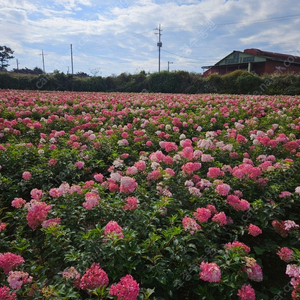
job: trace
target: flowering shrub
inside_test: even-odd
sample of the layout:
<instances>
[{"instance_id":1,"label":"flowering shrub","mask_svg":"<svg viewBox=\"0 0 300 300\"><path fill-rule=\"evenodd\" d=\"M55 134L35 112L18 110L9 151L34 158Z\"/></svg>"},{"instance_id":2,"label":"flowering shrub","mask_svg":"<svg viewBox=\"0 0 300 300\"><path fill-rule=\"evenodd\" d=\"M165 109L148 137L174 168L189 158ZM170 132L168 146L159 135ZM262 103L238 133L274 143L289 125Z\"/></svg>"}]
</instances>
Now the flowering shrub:
<instances>
[{"instance_id":1,"label":"flowering shrub","mask_svg":"<svg viewBox=\"0 0 300 300\"><path fill-rule=\"evenodd\" d=\"M300 171L300 140L299 97L200 95L35 92L0 90L0 299L218 299L222 300L235 299L249 300L260 299L299 299L300 291Z\"/></svg>"}]
</instances>

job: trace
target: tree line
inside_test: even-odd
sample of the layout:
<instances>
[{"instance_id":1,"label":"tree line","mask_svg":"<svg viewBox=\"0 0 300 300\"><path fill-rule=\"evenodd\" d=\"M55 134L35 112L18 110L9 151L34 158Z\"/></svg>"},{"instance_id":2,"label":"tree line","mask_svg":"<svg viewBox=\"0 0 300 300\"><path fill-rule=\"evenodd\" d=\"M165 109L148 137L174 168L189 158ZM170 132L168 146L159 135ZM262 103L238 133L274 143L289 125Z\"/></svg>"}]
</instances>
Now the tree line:
<instances>
[{"instance_id":1,"label":"tree line","mask_svg":"<svg viewBox=\"0 0 300 300\"><path fill-rule=\"evenodd\" d=\"M137 74L123 73L117 76L106 76L108 77L96 76L91 77L82 72L76 75L66 74L57 71L51 75L42 73L38 75L29 73L3 72L0 73L0 89L40 90L65 91L108 92L134 92L139 93L143 92L156 93L185 93L189 94L204 93L237 94L251 94L255 95L264 94L272 95L272 94L295 95L300 95L300 76L296 74L279 74L259 76L242 70L238 70L231 73L221 76L214 73L205 79L201 74L182 71L175 71L171 72L165 71L158 73L147 74L144 70Z\"/></svg>"}]
</instances>

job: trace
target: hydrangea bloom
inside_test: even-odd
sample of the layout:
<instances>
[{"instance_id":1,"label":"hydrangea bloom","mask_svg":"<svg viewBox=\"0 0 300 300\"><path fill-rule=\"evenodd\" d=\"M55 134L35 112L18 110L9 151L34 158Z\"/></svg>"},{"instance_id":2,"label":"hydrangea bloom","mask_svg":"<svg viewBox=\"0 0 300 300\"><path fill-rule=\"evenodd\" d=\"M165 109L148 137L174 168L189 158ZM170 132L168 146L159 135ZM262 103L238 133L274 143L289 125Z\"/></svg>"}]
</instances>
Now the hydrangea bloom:
<instances>
[{"instance_id":1,"label":"hydrangea bloom","mask_svg":"<svg viewBox=\"0 0 300 300\"><path fill-rule=\"evenodd\" d=\"M220 212L220 213L215 214L212 219L212 221L217 223L221 226L228 224L227 223L227 218L224 212Z\"/></svg>"},{"instance_id":2,"label":"hydrangea bloom","mask_svg":"<svg viewBox=\"0 0 300 300\"><path fill-rule=\"evenodd\" d=\"M282 260L288 263L292 261L293 259L294 252L293 250L286 247L283 247L278 250L277 254L280 258Z\"/></svg>"},{"instance_id":3,"label":"hydrangea bloom","mask_svg":"<svg viewBox=\"0 0 300 300\"><path fill-rule=\"evenodd\" d=\"M258 226L251 224L248 227L248 233L253 236L255 237L256 236L262 233L262 231Z\"/></svg>"},{"instance_id":4,"label":"hydrangea bloom","mask_svg":"<svg viewBox=\"0 0 300 300\"><path fill-rule=\"evenodd\" d=\"M104 231L105 238L123 238L124 236L122 230L123 230L122 227L119 226L117 222L113 221L111 221L105 226Z\"/></svg>"},{"instance_id":5,"label":"hydrangea bloom","mask_svg":"<svg viewBox=\"0 0 300 300\"><path fill-rule=\"evenodd\" d=\"M87 209L90 210L94 207L98 205L100 201L100 199L99 195L93 192L87 192L85 196L85 203L84 201L82 205Z\"/></svg>"},{"instance_id":6,"label":"hydrangea bloom","mask_svg":"<svg viewBox=\"0 0 300 300\"><path fill-rule=\"evenodd\" d=\"M202 208L197 208L196 212L194 212L194 215L196 219L199 223L203 223L208 221L208 220L211 216L211 211L209 209L201 207Z\"/></svg>"},{"instance_id":7,"label":"hydrangea bloom","mask_svg":"<svg viewBox=\"0 0 300 300\"><path fill-rule=\"evenodd\" d=\"M79 285L82 290L92 290L98 288L105 287L108 285L109 281L108 277L106 273L103 269L100 268L100 264L98 263L93 263L91 267L87 269L85 273L82 277Z\"/></svg>"},{"instance_id":8,"label":"hydrangea bloom","mask_svg":"<svg viewBox=\"0 0 300 300\"><path fill-rule=\"evenodd\" d=\"M263 280L263 276L261 267L259 266L254 258L249 257L245 257L245 262L246 264L245 271L247 274L249 279L253 281L260 282Z\"/></svg>"},{"instance_id":9,"label":"hydrangea bloom","mask_svg":"<svg viewBox=\"0 0 300 300\"><path fill-rule=\"evenodd\" d=\"M25 180L29 180L31 177L32 176L30 172L26 171L22 173L22 178Z\"/></svg>"},{"instance_id":10,"label":"hydrangea bloom","mask_svg":"<svg viewBox=\"0 0 300 300\"><path fill-rule=\"evenodd\" d=\"M135 189L138 185L134 178L129 177L125 176L121 178L120 183L120 191L124 193L130 193L134 192Z\"/></svg>"},{"instance_id":11,"label":"hydrangea bloom","mask_svg":"<svg viewBox=\"0 0 300 300\"><path fill-rule=\"evenodd\" d=\"M65 279L69 280L69 279L73 280L73 285L77 288L79 289L80 287L80 279L81 275L73 266L68 269L64 271L63 271L62 275Z\"/></svg>"},{"instance_id":12,"label":"hydrangea bloom","mask_svg":"<svg viewBox=\"0 0 300 300\"><path fill-rule=\"evenodd\" d=\"M59 218L52 218L54 219L49 219L42 222L42 227L44 228L55 227L55 226L60 224L61 223L61 219Z\"/></svg>"},{"instance_id":13,"label":"hydrangea bloom","mask_svg":"<svg viewBox=\"0 0 300 300\"><path fill-rule=\"evenodd\" d=\"M223 196L227 196L230 190L230 186L228 184L220 183L222 184L218 184L216 187L216 191L219 195Z\"/></svg>"},{"instance_id":14,"label":"hydrangea bloom","mask_svg":"<svg viewBox=\"0 0 300 300\"><path fill-rule=\"evenodd\" d=\"M7 300L13 300L17 299L17 296L15 292L11 292L9 288L10 287L4 286L2 287L0 287L0 299Z\"/></svg>"},{"instance_id":15,"label":"hydrangea bloom","mask_svg":"<svg viewBox=\"0 0 300 300\"><path fill-rule=\"evenodd\" d=\"M5 274L9 274L10 271L14 268L25 262L22 256L14 254L10 252L6 252L8 253L0 253L0 268L2 268Z\"/></svg>"},{"instance_id":16,"label":"hydrangea bloom","mask_svg":"<svg viewBox=\"0 0 300 300\"><path fill-rule=\"evenodd\" d=\"M13 207L18 208L22 208L22 207L26 202L27 201L22 198L14 198L14 199L11 204Z\"/></svg>"},{"instance_id":17,"label":"hydrangea bloom","mask_svg":"<svg viewBox=\"0 0 300 300\"><path fill-rule=\"evenodd\" d=\"M250 247L249 247L243 243L238 241L233 241L235 242L225 244L225 247L224 245L225 250L241 251L244 255L246 255L251 251Z\"/></svg>"},{"instance_id":18,"label":"hydrangea bloom","mask_svg":"<svg viewBox=\"0 0 300 300\"><path fill-rule=\"evenodd\" d=\"M182 221L183 226L186 232L187 231L188 231L193 235L195 231L197 231L201 229L200 225L196 223L196 221L192 218L185 216Z\"/></svg>"},{"instance_id":19,"label":"hydrangea bloom","mask_svg":"<svg viewBox=\"0 0 300 300\"><path fill-rule=\"evenodd\" d=\"M51 205L48 205L44 202L40 202L33 199L28 203L24 206L28 209L28 212L26 218L28 222L29 227L30 227L34 230L46 219L48 212L51 208Z\"/></svg>"},{"instance_id":20,"label":"hydrangea bloom","mask_svg":"<svg viewBox=\"0 0 300 300\"><path fill-rule=\"evenodd\" d=\"M138 201L136 197L129 197L124 200L128 203L122 207L124 208L122 209L127 210L131 210L136 209L139 202Z\"/></svg>"},{"instance_id":21,"label":"hydrangea bloom","mask_svg":"<svg viewBox=\"0 0 300 300\"><path fill-rule=\"evenodd\" d=\"M244 285L238 290L238 294L237 294L240 298L240 300L255 300L255 291L251 286L249 283L248 285Z\"/></svg>"},{"instance_id":22,"label":"hydrangea bloom","mask_svg":"<svg viewBox=\"0 0 300 300\"><path fill-rule=\"evenodd\" d=\"M139 284L133 278L131 275L127 274L127 275L121 278L119 283L116 284L111 286L109 292L110 295L117 296L117 300L134 300L138 297L139 291Z\"/></svg>"},{"instance_id":23,"label":"hydrangea bloom","mask_svg":"<svg viewBox=\"0 0 300 300\"><path fill-rule=\"evenodd\" d=\"M21 288L23 284L25 284L32 281L32 277L27 273L22 271L10 271L7 280L11 288L17 290ZM1 297L0 299L2 299Z\"/></svg>"},{"instance_id":24,"label":"hydrangea bloom","mask_svg":"<svg viewBox=\"0 0 300 300\"><path fill-rule=\"evenodd\" d=\"M201 279L205 281L212 282L219 282L221 279L221 272L220 268L217 264L213 262L211 263L207 263L202 261L200 265L200 268L201 270L199 274Z\"/></svg>"}]
</instances>

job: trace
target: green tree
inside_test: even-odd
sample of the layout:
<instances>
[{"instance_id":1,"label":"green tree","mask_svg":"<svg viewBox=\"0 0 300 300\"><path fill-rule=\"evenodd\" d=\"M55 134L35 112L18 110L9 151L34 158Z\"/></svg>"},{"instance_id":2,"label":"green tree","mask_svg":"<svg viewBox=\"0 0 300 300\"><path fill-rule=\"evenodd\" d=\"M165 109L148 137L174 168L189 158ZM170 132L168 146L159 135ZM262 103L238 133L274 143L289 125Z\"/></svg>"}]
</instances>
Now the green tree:
<instances>
[{"instance_id":1,"label":"green tree","mask_svg":"<svg viewBox=\"0 0 300 300\"><path fill-rule=\"evenodd\" d=\"M10 59L14 58L14 56L12 55L14 51L10 50L12 49L6 46L0 46L0 71L5 71L8 69L5 69L9 66L8 61Z\"/></svg>"}]
</instances>

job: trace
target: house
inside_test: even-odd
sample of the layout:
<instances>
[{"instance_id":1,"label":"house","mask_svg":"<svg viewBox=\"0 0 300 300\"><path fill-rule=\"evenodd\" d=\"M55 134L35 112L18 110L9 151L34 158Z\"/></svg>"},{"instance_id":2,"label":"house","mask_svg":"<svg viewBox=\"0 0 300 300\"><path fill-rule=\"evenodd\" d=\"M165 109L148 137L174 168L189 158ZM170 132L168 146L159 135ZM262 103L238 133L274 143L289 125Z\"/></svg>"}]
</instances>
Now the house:
<instances>
[{"instance_id":1,"label":"house","mask_svg":"<svg viewBox=\"0 0 300 300\"><path fill-rule=\"evenodd\" d=\"M214 73L221 75L227 74L233 71L238 70L246 70L253 73L260 75L277 73L275 74L292 73L300 73L300 57L292 55L270 52L252 48L250 49L245 49L243 52L239 51L234 51L212 66L205 66L201 68L207 69L203 74L204 77L208 77L210 75Z\"/></svg>"}]
</instances>

